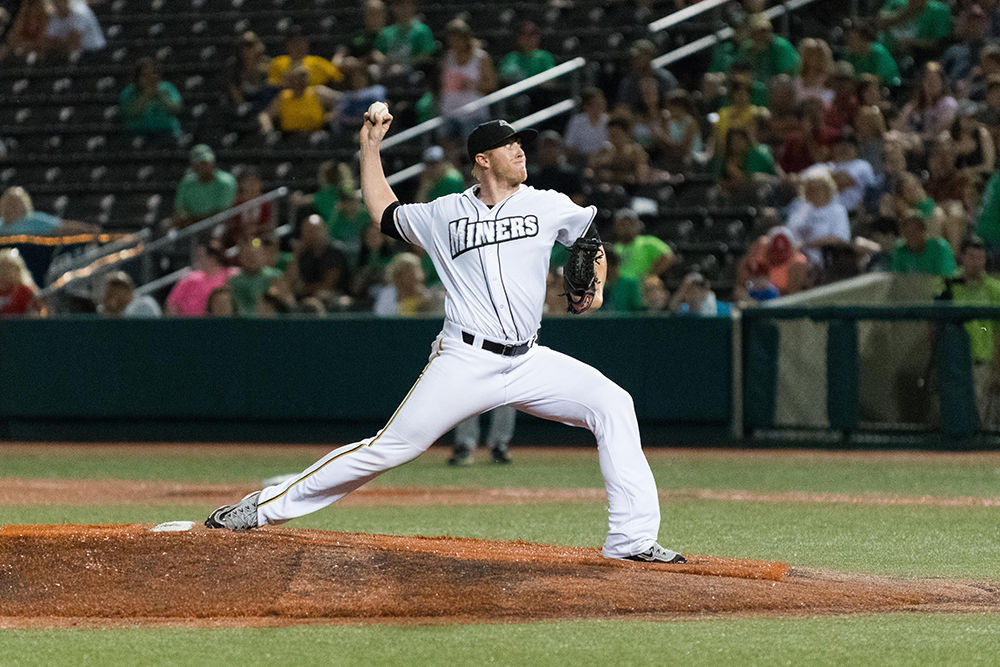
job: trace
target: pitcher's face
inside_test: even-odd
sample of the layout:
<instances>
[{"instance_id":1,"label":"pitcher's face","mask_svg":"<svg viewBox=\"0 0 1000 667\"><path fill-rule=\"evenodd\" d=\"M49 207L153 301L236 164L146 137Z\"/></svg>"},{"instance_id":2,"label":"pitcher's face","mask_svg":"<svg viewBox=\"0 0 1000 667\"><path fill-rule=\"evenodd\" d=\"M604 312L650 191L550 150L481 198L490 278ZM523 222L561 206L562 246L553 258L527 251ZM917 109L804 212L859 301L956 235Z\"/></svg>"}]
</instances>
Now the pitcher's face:
<instances>
[{"instance_id":1,"label":"pitcher's face","mask_svg":"<svg viewBox=\"0 0 1000 667\"><path fill-rule=\"evenodd\" d=\"M520 139L514 139L506 144L487 152L490 162L491 169L499 181L511 183L521 183L527 178L526 165L526 157Z\"/></svg>"}]
</instances>

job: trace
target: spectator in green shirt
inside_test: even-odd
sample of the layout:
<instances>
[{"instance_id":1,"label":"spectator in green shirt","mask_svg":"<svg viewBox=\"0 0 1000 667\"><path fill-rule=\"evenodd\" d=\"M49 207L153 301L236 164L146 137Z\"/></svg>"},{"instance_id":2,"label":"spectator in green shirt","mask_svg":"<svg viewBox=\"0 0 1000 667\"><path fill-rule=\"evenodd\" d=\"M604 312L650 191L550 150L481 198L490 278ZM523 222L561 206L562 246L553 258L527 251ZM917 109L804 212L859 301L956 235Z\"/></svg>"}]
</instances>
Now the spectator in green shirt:
<instances>
[{"instance_id":1,"label":"spectator in green shirt","mask_svg":"<svg viewBox=\"0 0 1000 667\"><path fill-rule=\"evenodd\" d=\"M449 162L445 158L444 148L436 145L426 148L422 155L424 166L415 197L415 202L429 202L447 194L460 193L466 189L465 181L461 173Z\"/></svg>"},{"instance_id":2,"label":"spectator in green shirt","mask_svg":"<svg viewBox=\"0 0 1000 667\"><path fill-rule=\"evenodd\" d=\"M516 38L516 49L503 57L500 62L499 71L499 78L506 86L515 83L541 73L553 67L555 63L553 55L548 51L540 48L541 32L538 26L530 21L525 21L520 24Z\"/></svg>"},{"instance_id":3,"label":"spectator in green shirt","mask_svg":"<svg viewBox=\"0 0 1000 667\"><path fill-rule=\"evenodd\" d=\"M240 245L238 258L240 273L231 277L227 283L231 290L240 315L255 315L258 311L258 304L274 283L282 278L282 272L270 264L270 251L273 246L273 240L254 239Z\"/></svg>"},{"instance_id":4,"label":"spectator in green shirt","mask_svg":"<svg viewBox=\"0 0 1000 667\"><path fill-rule=\"evenodd\" d=\"M300 224L314 213L319 215L327 226L330 239L337 242L350 259L352 268L356 268L361 246L361 238L365 230L371 223L370 216L357 191L357 182L348 163L328 160L321 163L317 169L316 178L319 189L310 195L296 190L291 196L292 211L291 218Z\"/></svg>"},{"instance_id":5,"label":"spectator in green shirt","mask_svg":"<svg viewBox=\"0 0 1000 667\"><path fill-rule=\"evenodd\" d=\"M952 35L952 18L948 4L935 0L887 0L878 14L877 26L883 31L879 40L892 53L911 55L924 59L939 54L944 41Z\"/></svg>"},{"instance_id":6,"label":"spectator in green shirt","mask_svg":"<svg viewBox=\"0 0 1000 667\"><path fill-rule=\"evenodd\" d=\"M897 64L886 47L877 41L876 31L871 24L857 21L851 23L847 31L847 48L846 61L852 64L856 76L867 73L877 76L883 85L894 87L900 86L902 80Z\"/></svg>"},{"instance_id":7,"label":"spectator in green shirt","mask_svg":"<svg viewBox=\"0 0 1000 667\"><path fill-rule=\"evenodd\" d=\"M614 215L614 233L616 241L613 248L621 260L620 276L634 279L640 283L647 275L661 275L673 265L676 258L669 245L657 237L650 235L641 235L642 223L637 213L630 209L621 209Z\"/></svg>"},{"instance_id":8,"label":"spectator in green shirt","mask_svg":"<svg viewBox=\"0 0 1000 667\"><path fill-rule=\"evenodd\" d=\"M184 228L194 222L208 217L231 207L235 199L237 187L235 176L216 167L215 154L207 144L197 144L190 150L190 168L182 178L177 188L174 204L174 211L171 221L172 226L178 229Z\"/></svg>"},{"instance_id":9,"label":"spectator in green shirt","mask_svg":"<svg viewBox=\"0 0 1000 667\"><path fill-rule=\"evenodd\" d=\"M991 394L1000 391L1000 354L998 354L1000 323L988 320L976 320L965 323L965 328L969 336L973 366L973 375L977 406L981 421L987 418L986 410ZM962 244L962 276L952 284L952 297L954 305L968 305L1000 307L1000 281L986 274L987 258L986 246L982 239L972 236Z\"/></svg>"},{"instance_id":10,"label":"spectator in green shirt","mask_svg":"<svg viewBox=\"0 0 1000 667\"><path fill-rule=\"evenodd\" d=\"M787 39L774 34L770 20L765 14L756 14L749 18L750 39L741 44L736 55L736 60L742 60L750 63L753 69L755 79L764 82L779 74L795 75L799 67L800 58L796 49Z\"/></svg>"},{"instance_id":11,"label":"spectator in green shirt","mask_svg":"<svg viewBox=\"0 0 1000 667\"><path fill-rule=\"evenodd\" d=\"M345 192L338 203L332 219L328 224L331 239L339 243L351 262L352 268L356 266L361 244L361 238L366 228L371 225L370 215L359 194L352 192Z\"/></svg>"},{"instance_id":12,"label":"spectator in green shirt","mask_svg":"<svg viewBox=\"0 0 1000 667\"><path fill-rule=\"evenodd\" d=\"M311 213L319 214L330 229L331 238L343 240L336 229L336 224L340 202L347 194L355 191L357 187L351 168L346 163L328 160L321 163L317 169L316 177L318 188L314 194L305 194L298 190L291 195L291 203L295 212L293 217L298 221L304 220Z\"/></svg>"},{"instance_id":13,"label":"spectator in green shirt","mask_svg":"<svg viewBox=\"0 0 1000 667\"><path fill-rule=\"evenodd\" d=\"M974 226L975 232L982 239L993 249L1000 248L1000 171L993 173L986 184L981 201L981 206Z\"/></svg>"},{"instance_id":14,"label":"spectator in green shirt","mask_svg":"<svg viewBox=\"0 0 1000 667\"><path fill-rule=\"evenodd\" d=\"M605 279L603 308L612 312L634 312L644 310L640 281L635 278L621 275L621 258L609 243L604 246L607 267L607 274Z\"/></svg>"},{"instance_id":15,"label":"spectator in green shirt","mask_svg":"<svg viewBox=\"0 0 1000 667\"><path fill-rule=\"evenodd\" d=\"M174 138L178 136L181 128L178 114L182 105L182 99L174 84L161 80L160 69L156 61L148 57L139 59L133 70L133 81L121 93L119 99L119 113L126 130L133 135L155 138Z\"/></svg>"},{"instance_id":16,"label":"spectator in green shirt","mask_svg":"<svg viewBox=\"0 0 1000 667\"><path fill-rule=\"evenodd\" d=\"M957 269L952 248L944 239L928 237L927 218L918 211L912 211L906 215L900 223L900 234L902 238L897 244L893 253L890 271L897 273L915 273L949 277L954 275Z\"/></svg>"},{"instance_id":17,"label":"spectator in green shirt","mask_svg":"<svg viewBox=\"0 0 1000 667\"><path fill-rule=\"evenodd\" d=\"M505 55L499 62L498 77L501 86L508 86L542 73L555 66L555 60L551 52L541 48L541 31L535 22L525 21L520 24L516 35L515 50ZM555 100L551 99L553 87L550 81L529 89L511 100L512 112L521 115L526 115L535 109L547 105Z\"/></svg>"},{"instance_id":18,"label":"spectator in green shirt","mask_svg":"<svg viewBox=\"0 0 1000 667\"><path fill-rule=\"evenodd\" d=\"M754 141L749 131L741 127L733 127L726 132L723 153L713 156L712 165L713 170L719 180L719 191L722 196L732 202L759 203L774 184L781 173L768 146Z\"/></svg>"},{"instance_id":19,"label":"spectator in green shirt","mask_svg":"<svg viewBox=\"0 0 1000 667\"><path fill-rule=\"evenodd\" d=\"M390 4L395 22L383 28L375 42L375 50L384 56L388 69L382 70L388 74L404 74L412 71L415 66L431 59L437 46L430 28L416 17L416 8L414 0L395 0Z\"/></svg>"}]
</instances>

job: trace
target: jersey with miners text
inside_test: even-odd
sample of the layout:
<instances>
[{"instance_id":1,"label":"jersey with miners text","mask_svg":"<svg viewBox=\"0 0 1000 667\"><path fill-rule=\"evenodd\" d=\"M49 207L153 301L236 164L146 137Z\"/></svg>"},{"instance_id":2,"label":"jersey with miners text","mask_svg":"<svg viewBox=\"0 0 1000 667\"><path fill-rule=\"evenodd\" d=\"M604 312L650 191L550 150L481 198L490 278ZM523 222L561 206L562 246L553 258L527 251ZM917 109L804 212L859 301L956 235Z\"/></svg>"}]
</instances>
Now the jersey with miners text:
<instances>
[{"instance_id":1,"label":"jersey with miners text","mask_svg":"<svg viewBox=\"0 0 1000 667\"><path fill-rule=\"evenodd\" d=\"M395 226L403 239L427 251L447 292L445 307L447 318L467 330L497 341L525 342L534 336L540 324L545 295L550 253L554 242L569 246L586 231L596 214L596 207L580 207L562 193L521 185L517 191L491 208L476 197L477 185L459 194L450 194L425 204L409 204L398 207L395 212Z\"/></svg>"}]
</instances>

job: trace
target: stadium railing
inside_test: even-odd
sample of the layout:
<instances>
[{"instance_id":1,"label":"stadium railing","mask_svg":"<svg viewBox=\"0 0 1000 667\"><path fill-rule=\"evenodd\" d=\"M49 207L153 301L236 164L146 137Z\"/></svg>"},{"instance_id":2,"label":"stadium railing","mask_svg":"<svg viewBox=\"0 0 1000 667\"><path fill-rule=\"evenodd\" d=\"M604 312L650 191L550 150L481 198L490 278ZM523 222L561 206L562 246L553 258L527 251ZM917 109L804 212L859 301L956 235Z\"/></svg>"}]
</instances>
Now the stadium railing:
<instances>
[{"instance_id":1,"label":"stadium railing","mask_svg":"<svg viewBox=\"0 0 1000 667\"><path fill-rule=\"evenodd\" d=\"M95 249L82 255L67 266L64 271L39 293L39 297L51 303L56 301L73 287L85 281L91 282L113 270L121 270L123 266L138 267L137 292L144 293L167 286L184 276L189 267L173 271L164 276L158 274L154 260L158 255L175 256L183 254L190 256L190 252L198 242L234 216L265 203L285 198L289 193L288 187L279 187L269 192L206 218L180 230L172 229L159 239L149 240L152 232L145 230L119 246Z\"/></svg>"}]
</instances>

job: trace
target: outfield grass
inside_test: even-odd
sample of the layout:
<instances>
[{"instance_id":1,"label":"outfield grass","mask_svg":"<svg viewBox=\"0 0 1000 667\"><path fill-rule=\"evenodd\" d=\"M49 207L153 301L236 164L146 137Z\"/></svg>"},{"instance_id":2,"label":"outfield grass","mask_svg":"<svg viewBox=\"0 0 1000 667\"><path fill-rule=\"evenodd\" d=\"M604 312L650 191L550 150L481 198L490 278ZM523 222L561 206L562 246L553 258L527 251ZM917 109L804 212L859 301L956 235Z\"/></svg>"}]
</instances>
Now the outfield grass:
<instances>
[{"instance_id":1,"label":"outfield grass","mask_svg":"<svg viewBox=\"0 0 1000 667\"><path fill-rule=\"evenodd\" d=\"M669 622L587 621L470 626L295 627L278 629L211 629L3 630L0 665L59 664L363 664L408 665L473 664L696 665L997 664L1000 653L1000 615L913 614L771 619L708 618ZM780 560L799 566L908 577L1000 579L995 507L726 501L680 498L663 501L662 543L689 553ZM866 458L802 454L749 456L735 452L651 452L650 459L661 488L833 493L996 498L1000 493L1000 466L962 457L904 459L891 456ZM450 535L599 547L606 527L606 505L601 501L523 505L395 507L337 505L289 524L294 527L397 534ZM15 477L162 479L197 482L245 482L250 489L271 474L295 471L313 461L318 450L284 450L277 446L245 453L239 446L197 453L169 448L119 451L91 449L25 456L0 450L0 475ZM594 452L554 452L522 457L512 468L482 464L460 470L444 466L445 450L441 447L373 482L385 486L551 487L580 488L603 486ZM202 518L210 507L190 505L3 506L1 523L130 523Z\"/></svg>"},{"instance_id":2,"label":"outfield grass","mask_svg":"<svg viewBox=\"0 0 1000 667\"><path fill-rule=\"evenodd\" d=\"M885 614L872 616L826 617L795 619L705 619L665 623L602 621L464 626L407 626L339 627L305 626L273 629L231 629L24 630L4 631L4 648L0 664L21 665L76 664L80 665L135 664L162 665L401 665L409 667L440 665L609 665L812 665L995 665L1000 646L1000 616L973 614L945 615Z\"/></svg>"},{"instance_id":3,"label":"outfield grass","mask_svg":"<svg viewBox=\"0 0 1000 667\"><path fill-rule=\"evenodd\" d=\"M971 496L1000 497L1000 458L985 466L981 459L963 456L910 460L891 454L887 456L801 452L748 454L745 450L690 451L650 448L646 452L660 489L696 489L846 493L883 493L953 497ZM248 450L234 444L196 452L165 447L122 449L103 448L68 450L61 447L55 453L0 450L0 474L6 477L87 479L100 478L202 482L246 482L251 485L278 473L297 472L317 460L327 449L273 446ZM458 469L442 465L449 449L439 445L426 454L381 476L373 483L392 486L442 486L558 488L602 487L596 449L575 450L570 457L558 449L522 451L522 460L509 468L484 464Z\"/></svg>"}]
</instances>

